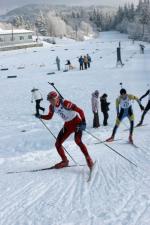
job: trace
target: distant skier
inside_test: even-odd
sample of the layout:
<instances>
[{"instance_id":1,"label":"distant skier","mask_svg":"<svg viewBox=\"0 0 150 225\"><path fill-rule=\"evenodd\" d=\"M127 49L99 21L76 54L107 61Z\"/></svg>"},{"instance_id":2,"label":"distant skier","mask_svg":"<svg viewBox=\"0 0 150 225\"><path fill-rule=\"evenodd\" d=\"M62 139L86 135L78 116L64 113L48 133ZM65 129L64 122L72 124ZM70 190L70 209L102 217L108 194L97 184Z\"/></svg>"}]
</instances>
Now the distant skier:
<instances>
[{"instance_id":1,"label":"distant skier","mask_svg":"<svg viewBox=\"0 0 150 225\"><path fill-rule=\"evenodd\" d=\"M121 121L127 116L130 121L130 128L129 139L129 143L133 143L133 137L132 139L133 134L134 124L134 116L132 108L131 100L136 100L138 103L142 111L144 108L141 103L139 99L135 96L133 95L127 94L126 90L122 88L120 91L120 95L116 100L116 105L117 117L115 126L112 133L112 136L105 141L111 142L112 141L113 141L118 127L119 127Z\"/></svg>"},{"instance_id":2,"label":"distant skier","mask_svg":"<svg viewBox=\"0 0 150 225\"><path fill-rule=\"evenodd\" d=\"M150 88L140 99L140 101L145 97L148 95L148 102L141 117L141 119L139 123L138 122L137 126L141 126L143 123L144 118L146 114L150 109Z\"/></svg>"},{"instance_id":3,"label":"distant skier","mask_svg":"<svg viewBox=\"0 0 150 225\"><path fill-rule=\"evenodd\" d=\"M86 147L83 143L82 140L82 134L84 129L85 131L86 127L86 123L84 113L82 109L81 109L73 103L67 100L63 100L55 91L51 91L47 96L47 100L50 102L49 111L48 115L40 115L36 117L46 120L52 119L54 113L57 113L64 121L65 122L63 127L60 131L57 137L55 145L58 152L62 160L61 162L55 165L56 170L57 169L61 168L66 167L68 166L69 162L66 156L62 145L65 140L73 133L75 134L74 138L76 143L80 148L86 159L88 167L92 170L93 162L90 156Z\"/></svg>"},{"instance_id":4,"label":"distant skier","mask_svg":"<svg viewBox=\"0 0 150 225\"><path fill-rule=\"evenodd\" d=\"M88 68L90 68L91 60L91 56L90 58L89 54L87 54L88 64Z\"/></svg>"},{"instance_id":5,"label":"distant skier","mask_svg":"<svg viewBox=\"0 0 150 225\"><path fill-rule=\"evenodd\" d=\"M44 113L45 110L46 109L40 106L40 102L43 100L41 92L38 90L40 89L34 88L31 90L32 94L31 102L32 104L34 99L36 103L36 113L37 117L39 114L39 110L42 110Z\"/></svg>"},{"instance_id":6,"label":"distant skier","mask_svg":"<svg viewBox=\"0 0 150 225\"><path fill-rule=\"evenodd\" d=\"M56 62L58 71L60 71L60 60L58 56L56 58Z\"/></svg>"},{"instance_id":7,"label":"distant skier","mask_svg":"<svg viewBox=\"0 0 150 225\"><path fill-rule=\"evenodd\" d=\"M109 104L111 103L107 102L107 94L104 93L100 98L101 106L101 112L102 112L104 117L103 124L105 126L109 125L108 124L107 120L108 120L109 115L108 114L109 108Z\"/></svg>"},{"instance_id":8,"label":"distant skier","mask_svg":"<svg viewBox=\"0 0 150 225\"><path fill-rule=\"evenodd\" d=\"M98 100L99 96L99 91L97 90L93 93L92 94L91 102L92 104L92 109L94 117L93 120L93 128L98 128L100 126L99 119L98 108L99 110L99 98Z\"/></svg>"}]
</instances>

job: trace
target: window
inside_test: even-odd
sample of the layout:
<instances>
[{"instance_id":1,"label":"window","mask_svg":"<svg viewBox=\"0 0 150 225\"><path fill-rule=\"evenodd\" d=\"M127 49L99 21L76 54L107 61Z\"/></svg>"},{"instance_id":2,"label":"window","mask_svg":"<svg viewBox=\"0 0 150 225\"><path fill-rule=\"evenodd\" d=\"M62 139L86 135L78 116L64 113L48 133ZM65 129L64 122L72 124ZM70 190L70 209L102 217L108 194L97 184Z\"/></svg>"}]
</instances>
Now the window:
<instances>
[{"instance_id":1,"label":"window","mask_svg":"<svg viewBox=\"0 0 150 225\"><path fill-rule=\"evenodd\" d=\"M0 38L0 42L3 42L3 40L4 39Z\"/></svg>"},{"instance_id":2,"label":"window","mask_svg":"<svg viewBox=\"0 0 150 225\"><path fill-rule=\"evenodd\" d=\"M28 39L32 39L32 35L28 35Z\"/></svg>"},{"instance_id":3,"label":"window","mask_svg":"<svg viewBox=\"0 0 150 225\"><path fill-rule=\"evenodd\" d=\"M24 40L24 36L20 36L20 40Z\"/></svg>"}]
</instances>

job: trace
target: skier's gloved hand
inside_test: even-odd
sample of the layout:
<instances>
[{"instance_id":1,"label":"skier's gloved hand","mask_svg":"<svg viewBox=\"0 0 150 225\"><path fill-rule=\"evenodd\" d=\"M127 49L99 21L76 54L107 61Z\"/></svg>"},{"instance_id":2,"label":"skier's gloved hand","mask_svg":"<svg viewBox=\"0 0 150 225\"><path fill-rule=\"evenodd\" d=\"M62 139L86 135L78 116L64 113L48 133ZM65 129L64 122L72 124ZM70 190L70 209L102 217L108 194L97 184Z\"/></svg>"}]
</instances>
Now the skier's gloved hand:
<instances>
[{"instance_id":1,"label":"skier's gloved hand","mask_svg":"<svg viewBox=\"0 0 150 225\"><path fill-rule=\"evenodd\" d=\"M35 116L35 117L40 119L41 117L41 115L36 113Z\"/></svg>"},{"instance_id":2,"label":"skier's gloved hand","mask_svg":"<svg viewBox=\"0 0 150 225\"><path fill-rule=\"evenodd\" d=\"M144 107L141 103L140 105L140 108L143 112L144 108Z\"/></svg>"},{"instance_id":3,"label":"skier's gloved hand","mask_svg":"<svg viewBox=\"0 0 150 225\"><path fill-rule=\"evenodd\" d=\"M77 131L82 131L86 129L86 123L87 122L83 121L77 125Z\"/></svg>"}]
</instances>

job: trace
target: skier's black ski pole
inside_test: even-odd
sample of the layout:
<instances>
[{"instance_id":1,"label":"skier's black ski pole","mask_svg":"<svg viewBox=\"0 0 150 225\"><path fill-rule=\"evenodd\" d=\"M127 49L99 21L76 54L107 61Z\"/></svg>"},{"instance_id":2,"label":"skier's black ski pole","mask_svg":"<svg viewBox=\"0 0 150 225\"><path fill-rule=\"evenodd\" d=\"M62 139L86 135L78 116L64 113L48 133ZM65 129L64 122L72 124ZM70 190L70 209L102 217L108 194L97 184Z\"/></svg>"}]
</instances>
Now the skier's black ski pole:
<instances>
[{"instance_id":1,"label":"skier's black ski pole","mask_svg":"<svg viewBox=\"0 0 150 225\"><path fill-rule=\"evenodd\" d=\"M54 83L47 82L57 91L57 92L62 99L63 99L63 97L55 86Z\"/></svg>"},{"instance_id":2,"label":"skier's black ski pole","mask_svg":"<svg viewBox=\"0 0 150 225\"><path fill-rule=\"evenodd\" d=\"M118 152L113 148L109 146L109 145L104 142L101 143L103 144L109 148L109 149L113 151L121 157L123 158L136 167L139 167L137 165L124 156ZM89 132L90 131L85 130L85 132L92 136L94 138L100 141L101 141L99 138Z\"/></svg>"},{"instance_id":3,"label":"skier's black ski pole","mask_svg":"<svg viewBox=\"0 0 150 225\"><path fill-rule=\"evenodd\" d=\"M40 117L39 119L41 122L45 127L51 134L55 139L56 141L56 137L55 136L47 126ZM63 148L65 151L76 165L78 165L78 164L69 153L63 145Z\"/></svg>"}]
</instances>

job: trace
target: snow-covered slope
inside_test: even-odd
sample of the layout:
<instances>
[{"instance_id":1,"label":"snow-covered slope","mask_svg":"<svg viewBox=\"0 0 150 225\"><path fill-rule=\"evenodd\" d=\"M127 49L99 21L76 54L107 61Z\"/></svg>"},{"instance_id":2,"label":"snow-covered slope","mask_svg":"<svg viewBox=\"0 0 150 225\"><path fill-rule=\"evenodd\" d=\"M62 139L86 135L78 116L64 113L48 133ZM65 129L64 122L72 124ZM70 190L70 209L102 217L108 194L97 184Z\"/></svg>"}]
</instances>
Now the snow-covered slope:
<instances>
[{"instance_id":1,"label":"snow-covered slope","mask_svg":"<svg viewBox=\"0 0 150 225\"><path fill-rule=\"evenodd\" d=\"M146 44L145 54L139 54L139 42L132 43L125 35L114 32L100 33L99 39L89 40L81 43L66 39L58 40L56 45L45 44L43 48L38 48L7 52L0 52L0 68L8 68L8 70L0 72L0 152L0 225L124 225L150 225L150 141L149 137L150 125L150 112L145 116L145 126L134 129L134 139L138 149L126 143L128 139L128 131L124 131L129 125L128 120L124 120L118 131L116 138L122 139L109 145L128 159L137 164L137 168L116 154L103 144L96 145L97 140L85 132L83 138L93 159L97 161L93 172L91 181L87 184L88 170L87 166L66 168L59 170L53 170L30 173L23 173L7 174L8 171L21 171L48 167L58 162L60 159L54 147L55 141L40 121L33 116L35 104L31 104L31 90L34 86L40 89L44 98L42 105L46 107L46 113L48 110L47 93L53 89L48 83L53 81L64 97L72 101L85 110L87 124L87 130L100 139L103 140L110 136L115 120L115 99L118 95L121 81L129 93L139 96L143 95L148 88L147 84L150 83L150 66L149 62L150 52L150 45ZM108 99L111 103L110 108L109 126L92 129L91 93L98 88L100 94L107 93ZM63 145L79 164L85 164L85 159L71 137ZM78 57L88 53L92 56L91 68L86 71L79 71ZM56 136L64 123L56 114L52 120L45 123ZM122 59L125 64L123 68L116 68L116 48L121 40L122 54ZM68 58L76 68L68 72L63 72L64 66ZM139 121L141 113L136 101L133 105L135 116L135 123ZM58 72L56 68L55 59L58 54L60 58L62 71ZM18 75L13 79L6 79L11 75ZM144 98L143 104L147 104L147 98ZM102 115L100 111L100 121L102 125ZM56 72L52 75L46 75L50 72ZM70 158L70 165L74 164Z\"/></svg>"}]
</instances>

